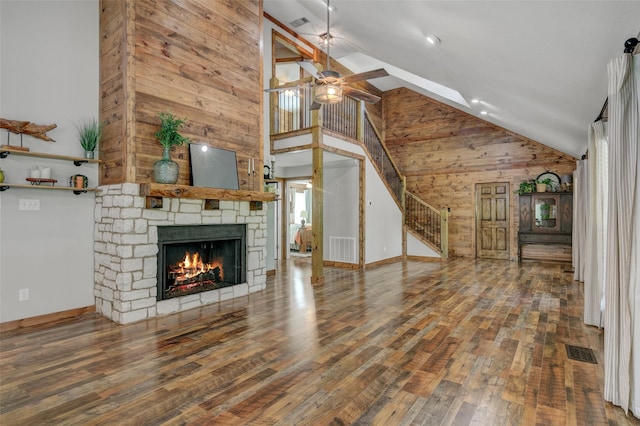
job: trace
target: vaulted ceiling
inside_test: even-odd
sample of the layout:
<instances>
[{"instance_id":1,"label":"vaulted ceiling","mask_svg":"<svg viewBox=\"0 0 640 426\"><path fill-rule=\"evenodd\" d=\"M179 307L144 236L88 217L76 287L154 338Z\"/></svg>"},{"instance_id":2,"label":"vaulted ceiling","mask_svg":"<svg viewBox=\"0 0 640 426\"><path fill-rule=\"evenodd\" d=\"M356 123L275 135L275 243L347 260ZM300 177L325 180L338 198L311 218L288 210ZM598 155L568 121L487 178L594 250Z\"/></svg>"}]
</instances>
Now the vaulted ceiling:
<instances>
[{"instance_id":1,"label":"vaulted ceiling","mask_svg":"<svg viewBox=\"0 0 640 426\"><path fill-rule=\"evenodd\" d=\"M640 33L640 1L530 1L508 0L497 1L357 0L330 0L336 10L330 14L330 33L335 38L329 54L356 73L385 64L392 76L369 81L383 91L404 86L568 154L578 157L586 152L588 125L596 119L607 96L607 65L611 59L622 54L624 42ZM313 43L318 43L318 35L327 31L327 13L325 0L264 0L264 11ZM440 85L460 94L447 99L447 91L436 93ZM431 45L425 38L429 35L438 36L440 43ZM290 23L304 17L308 22L296 27Z\"/></svg>"}]
</instances>

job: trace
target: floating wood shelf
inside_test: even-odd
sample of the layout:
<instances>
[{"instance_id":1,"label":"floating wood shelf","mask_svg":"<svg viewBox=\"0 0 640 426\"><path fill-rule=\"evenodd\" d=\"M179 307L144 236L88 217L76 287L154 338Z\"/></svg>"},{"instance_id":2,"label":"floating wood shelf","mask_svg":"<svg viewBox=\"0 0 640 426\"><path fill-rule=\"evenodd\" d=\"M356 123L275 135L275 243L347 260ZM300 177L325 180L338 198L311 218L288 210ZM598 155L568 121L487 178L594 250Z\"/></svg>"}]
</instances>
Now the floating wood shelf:
<instances>
[{"instance_id":1,"label":"floating wood shelf","mask_svg":"<svg viewBox=\"0 0 640 426\"><path fill-rule=\"evenodd\" d=\"M90 192L94 192L98 190L95 188L81 188L58 186L49 186L41 185L23 184L0 183L0 192L12 188L33 189L50 190L73 191L76 195L81 193Z\"/></svg>"},{"instance_id":2,"label":"floating wood shelf","mask_svg":"<svg viewBox=\"0 0 640 426\"><path fill-rule=\"evenodd\" d=\"M241 190L236 190L213 188L199 187L184 185L177 185L153 183L140 183L140 196L198 199L212 199L242 201L274 201L276 197L275 193Z\"/></svg>"},{"instance_id":3,"label":"floating wood shelf","mask_svg":"<svg viewBox=\"0 0 640 426\"><path fill-rule=\"evenodd\" d=\"M54 159L61 160L72 161L76 166L80 166L83 163L101 163L101 160L95 159L91 159L80 157L67 156L54 154L43 153L37 152L25 151L17 149L9 148L5 146L0 149L0 158L6 158L10 154L33 157Z\"/></svg>"}]
</instances>

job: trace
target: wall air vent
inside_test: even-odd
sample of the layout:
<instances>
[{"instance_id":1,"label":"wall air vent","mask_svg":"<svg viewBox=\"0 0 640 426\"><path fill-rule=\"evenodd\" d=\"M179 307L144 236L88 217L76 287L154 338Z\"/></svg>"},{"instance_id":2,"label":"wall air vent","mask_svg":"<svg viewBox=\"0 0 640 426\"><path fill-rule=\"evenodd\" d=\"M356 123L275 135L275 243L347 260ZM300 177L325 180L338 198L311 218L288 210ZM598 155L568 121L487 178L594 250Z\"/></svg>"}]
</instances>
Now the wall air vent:
<instances>
[{"instance_id":1,"label":"wall air vent","mask_svg":"<svg viewBox=\"0 0 640 426\"><path fill-rule=\"evenodd\" d=\"M303 17L300 18L295 20L289 23L294 28L300 27L301 26L309 22L309 21L307 18Z\"/></svg>"}]
</instances>

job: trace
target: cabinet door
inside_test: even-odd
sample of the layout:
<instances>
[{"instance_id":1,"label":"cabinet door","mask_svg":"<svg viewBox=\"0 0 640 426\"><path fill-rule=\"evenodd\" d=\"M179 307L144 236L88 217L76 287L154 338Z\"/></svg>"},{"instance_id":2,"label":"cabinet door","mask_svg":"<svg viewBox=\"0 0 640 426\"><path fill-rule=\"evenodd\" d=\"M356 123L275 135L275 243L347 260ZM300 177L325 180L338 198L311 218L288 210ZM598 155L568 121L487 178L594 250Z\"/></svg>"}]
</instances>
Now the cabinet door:
<instances>
[{"instance_id":1,"label":"cabinet door","mask_svg":"<svg viewBox=\"0 0 640 426\"><path fill-rule=\"evenodd\" d=\"M559 216L560 209L558 196L551 194L543 194L539 195L534 195L532 199L532 226L535 231L546 232L559 232L560 217Z\"/></svg>"},{"instance_id":2,"label":"cabinet door","mask_svg":"<svg viewBox=\"0 0 640 426\"><path fill-rule=\"evenodd\" d=\"M532 199L530 194L523 194L519 196L519 230L524 232L528 232L532 230L531 209L531 199Z\"/></svg>"}]
</instances>

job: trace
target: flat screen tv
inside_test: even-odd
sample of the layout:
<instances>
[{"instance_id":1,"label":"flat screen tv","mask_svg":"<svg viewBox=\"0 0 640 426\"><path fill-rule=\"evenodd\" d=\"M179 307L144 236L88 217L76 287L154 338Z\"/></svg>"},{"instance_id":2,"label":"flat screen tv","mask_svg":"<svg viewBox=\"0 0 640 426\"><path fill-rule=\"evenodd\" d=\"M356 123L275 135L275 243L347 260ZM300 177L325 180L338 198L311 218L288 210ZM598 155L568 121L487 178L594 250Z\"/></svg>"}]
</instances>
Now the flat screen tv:
<instances>
[{"instance_id":1,"label":"flat screen tv","mask_svg":"<svg viewBox=\"0 0 640 426\"><path fill-rule=\"evenodd\" d=\"M190 143L190 156L192 183L195 186L238 190L239 186L236 157L236 153L233 151L216 148L207 145Z\"/></svg>"}]
</instances>

